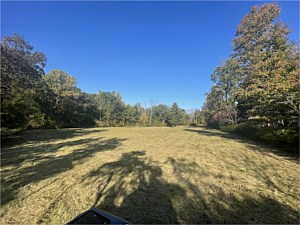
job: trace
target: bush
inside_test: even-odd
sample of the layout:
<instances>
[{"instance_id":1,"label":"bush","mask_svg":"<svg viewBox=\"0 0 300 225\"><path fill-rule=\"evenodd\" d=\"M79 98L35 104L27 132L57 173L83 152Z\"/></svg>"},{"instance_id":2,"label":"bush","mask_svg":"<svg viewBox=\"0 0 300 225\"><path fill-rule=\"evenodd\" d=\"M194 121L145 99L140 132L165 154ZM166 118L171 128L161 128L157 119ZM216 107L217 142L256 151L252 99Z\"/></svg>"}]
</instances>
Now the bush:
<instances>
[{"instance_id":1,"label":"bush","mask_svg":"<svg viewBox=\"0 0 300 225\"><path fill-rule=\"evenodd\" d=\"M161 121L154 120L151 126L157 127L161 127L165 126L164 123L163 125Z\"/></svg>"},{"instance_id":2,"label":"bush","mask_svg":"<svg viewBox=\"0 0 300 225\"><path fill-rule=\"evenodd\" d=\"M237 134L248 138L254 140L259 141L265 144L281 147L289 151L299 151L299 128L283 128L263 127L256 123L250 122L245 122L244 123L222 126L219 128L223 131Z\"/></svg>"},{"instance_id":3,"label":"bush","mask_svg":"<svg viewBox=\"0 0 300 225\"><path fill-rule=\"evenodd\" d=\"M98 120L93 121L95 122L95 127L107 127L106 122Z\"/></svg>"},{"instance_id":4,"label":"bush","mask_svg":"<svg viewBox=\"0 0 300 225\"><path fill-rule=\"evenodd\" d=\"M24 126L24 128L10 129L6 127L1 127L1 139L7 138L8 137L16 133L26 129Z\"/></svg>"},{"instance_id":5,"label":"bush","mask_svg":"<svg viewBox=\"0 0 300 225\"><path fill-rule=\"evenodd\" d=\"M236 124L232 124L230 125L226 125L220 126L220 128L221 130L226 132L235 133L235 131L238 127L238 125Z\"/></svg>"}]
</instances>

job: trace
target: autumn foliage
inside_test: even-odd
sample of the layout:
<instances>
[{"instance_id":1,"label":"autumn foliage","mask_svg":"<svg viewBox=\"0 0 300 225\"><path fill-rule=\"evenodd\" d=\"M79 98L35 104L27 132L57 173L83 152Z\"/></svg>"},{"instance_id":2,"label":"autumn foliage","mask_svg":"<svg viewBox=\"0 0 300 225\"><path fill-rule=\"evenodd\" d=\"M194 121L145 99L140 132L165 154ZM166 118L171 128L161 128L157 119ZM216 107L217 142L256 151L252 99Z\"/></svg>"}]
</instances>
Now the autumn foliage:
<instances>
[{"instance_id":1,"label":"autumn foliage","mask_svg":"<svg viewBox=\"0 0 300 225\"><path fill-rule=\"evenodd\" d=\"M207 124L217 127L233 124L249 124L256 129L256 134L259 129L268 129L269 139L279 133L291 133L295 134L299 129L299 48L293 42L289 41L288 36L291 31L288 26L278 19L280 12L280 8L276 3L264 4L266 5L252 7L250 13L243 18L237 28L235 39L233 41L233 52L224 64L216 68L211 77L215 83L207 97L203 110L205 112ZM294 135L294 139L297 140L297 135ZM297 144L295 140L292 144Z\"/></svg>"}]
</instances>

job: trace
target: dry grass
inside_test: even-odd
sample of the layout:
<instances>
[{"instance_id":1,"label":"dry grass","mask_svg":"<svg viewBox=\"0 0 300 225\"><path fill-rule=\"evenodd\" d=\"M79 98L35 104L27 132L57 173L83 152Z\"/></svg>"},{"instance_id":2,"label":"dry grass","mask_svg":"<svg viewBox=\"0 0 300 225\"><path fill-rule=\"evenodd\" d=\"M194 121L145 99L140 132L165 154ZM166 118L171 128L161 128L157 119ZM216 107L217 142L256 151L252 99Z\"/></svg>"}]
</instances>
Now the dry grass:
<instances>
[{"instance_id":1,"label":"dry grass","mask_svg":"<svg viewBox=\"0 0 300 225\"><path fill-rule=\"evenodd\" d=\"M1 210L2 223L27 224L43 223L58 224L66 223L78 214L93 206L111 212L133 223L154 223L159 224L182 223L299 223L299 166L297 161L280 154L276 150L262 147L250 142L222 132L200 128L178 128L107 128L28 131L11 140L10 144L2 145L1 158L2 189Z\"/></svg>"}]
</instances>

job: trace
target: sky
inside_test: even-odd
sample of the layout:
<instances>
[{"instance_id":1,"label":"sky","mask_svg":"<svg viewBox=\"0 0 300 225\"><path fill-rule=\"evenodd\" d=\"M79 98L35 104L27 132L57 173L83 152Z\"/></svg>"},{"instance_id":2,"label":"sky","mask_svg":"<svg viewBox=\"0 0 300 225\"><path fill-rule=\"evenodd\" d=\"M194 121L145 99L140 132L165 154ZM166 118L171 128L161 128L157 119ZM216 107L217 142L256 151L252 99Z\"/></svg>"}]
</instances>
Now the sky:
<instances>
[{"instance_id":1,"label":"sky","mask_svg":"<svg viewBox=\"0 0 300 225\"><path fill-rule=\"evenodd\" d=\"M77 86L83 91L97 94L99 90L120 92L125 102L132 105L139 102L144 106L150 106L150 99L157 104L161 103L170 105L174 102L178 103L181 108L188 109L201 108L205 100L205 93L209 92L211 85L210 76L213 72L215 67L221 64L232 52L231 45L235 34L236 28L243 16L249 12L252 6L261 4L265 2L241 1L195 1L183 2L143 1L113 2L93 1L89 2L77 1L17 2L1 1L1 37L16 33L22 36L37 50L42 52L47 56L46 74L53 69L63 70L77 79ZM280 19L293 30L290 36L290 40L299 40L299 1L278 1L282 11Z\"/></svg>"}]
</instances>

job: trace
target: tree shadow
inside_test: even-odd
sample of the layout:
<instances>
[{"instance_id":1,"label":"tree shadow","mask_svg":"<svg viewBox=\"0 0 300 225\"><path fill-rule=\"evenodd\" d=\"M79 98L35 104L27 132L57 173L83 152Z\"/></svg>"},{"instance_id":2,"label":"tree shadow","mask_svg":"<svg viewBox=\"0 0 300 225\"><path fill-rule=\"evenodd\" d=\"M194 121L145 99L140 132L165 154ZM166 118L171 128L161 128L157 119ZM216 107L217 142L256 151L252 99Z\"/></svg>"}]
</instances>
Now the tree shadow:
<instances>
[{"instance_id":1,"label":"tree shadow","mask_svg":"<svg viewBox=\"0 0 300 225\"><path fill-rule=\"evenodd\" d=\"M165 163L169 163L172 167L174 176L179 184L181 184L186 194L176 197L178 207L177 208L177 217L181 223L186 224L209 224L215 221L211 217L209 210L210 210L209 204L205 201L205 196L198 186L192 183L189 178L197 176L200 171L202 178L211 175L206 171L202 170L197 163L193 162L189 162L182 158L176 159L169 157ZM219 191L219 187L215 186Z\"/></svg>"},{"instance_id":2,"label":"tree shadow","mask_svg":"<svg viewBox=\"0 0 300 225\"><path fill-rule=\"evenodd\" d=\"M62 140L74 137L83 135L87 135L91 133L98 133L102 132L107 131L106 129L96 130L81 128L68 128L64 129L54 129L32 130L22 131L20 132L5 138L1 140L1 147L8 147L17 145L25 143L28 144L32 144L44 142L51 142L57 140Z\"/></svg>"},{"instance_id":3,"label":"tree shadow","mask_svg":"<svg viewBox=\"0 0 300 225\"><path fill-rule=\"evenodd\" d=\"M76 165L83 162L97 153L110 150L117 148L124 139L112 138L113 139L103 140L96 141L92 138L87 139L82 139L74 141L66 142L59 144L50 144L40 147L33 147L29 150L25 149L23 154L18 158L18 151L16 151L12 154L3 154L2 159L1 157L2 166L14 165L13 171L12 175L8 172L3 176L2 174L1 181L2 186L1 191L1 204L3 204L13 200L19 189L25 185L43 180L63 172L71 169ZM80 145L79 149L72 150L69 154L58 156L53 155L47 156L42 156L47 152L56 152L62 147L70 147ZM26 162L32 162L31 165L24 167L17 167L18 164Z\"/></svg>"},{"instance_id":4,"label":"tree shadow","mask_svg":"<svg viewBox=\"0 0 300 225\"><path fill-rule=\"evenodd\" d=\"M236 141L245 144L250 148L255 151L258 151L263 154L273 153L275 155L283 157L292 161L299 161L299 152L287 152L273 146L273 147L264 144L257 141L248 139L237 134L228 133L218 130L205 128L205 129L198 130L200 129L192 129L186 128L188 129L184 129L184 131L192 132L196 133L210 137L217 137L235 140Z\"/></svg>"},{"instance_id":5,"label":"tree shadow","mask_svg":"<svg viewBox=\"0 0 300 225\"><path fill-rule=\"evenodd\" d=\"M211 182L206 181L207 176L211 176L218 178L219 175L201 168L195 163L189 163L183 159L176 159L169 157L168 162L172 165L173 169L174 175L180 183L184 184L185 188L186 194L183 198L183 202L177 211L177 217L185 224L211 224L247 224L251 223L258 224L299 224L299 212L288 205L280 202L267 196L258 196L254 197L249 195L245 192L239 197L233 193L232 194L225 191L224 187L218 185ZM201 182L200 188L191 182L187 177L192 177L194 173ZM207 193L203 190L210 190L213 194ZM190 174L190 176L185 176L183 175Z\"/></svg>"},{"instance_id":6,"label":"tree shadow","mask_svg":"<svg viewBox=\"0 0 300 225\"><path fill-rule=\"evenodd\" d=\"M91 143L95 144L97 141L102 139L102 137L97 137L93 138L82 139L67 141L62 141L61 143L49 142L51 143L29 144L25 144L21 146L14 146L10 148L6 148L2 149L1 154L1 167L11 166L15 166L13 167L19 166L23 163L32 162L38 162L42 160L52 158L52 156L47 156L47 154L54 154L59 151L63 148L67 148L82 145L87 145L91 146Z\"/></svg>"},{"instance_id":7,"label":"tree shadow","mask_svg":"<svg viewBox=\"0 0 300 225\"><path fill-rule=\"evenodd\" d=\"M107 211L127 220L134 224L208 224L213 223L217 224L232 223L271 223L275 224L284 223L298 223L299 219L297 210L266 196L259 196L259 198L254 198L246 193L239 198L224 191L223 187L216 184L206 182L204 178L213 174L203 170L195 163L191 163L183 159L168 158L164 165L169 164L173 169L174 182L167 182L163 177L163 171L157 162L147 158L145 151L140 150L129 153L124 153L119 160L107 163L89 173L82 181L91 185L97 190L93 206ZM197 172L201 183L200 187L191 181L187 175L194 176ZM209 188L213 190L214 194L207 194L203 190Z\"/></svg>"},{"instance_id":8,"label":"tree shadow","mask_svg":"<svg viewBox=\"0 0 300 225\"><path fill-rule=\"evenodd\" d=\"M167 184L162 178L162 171L160 167L156 165L151 160L147 160L145 151L135 151L130 153L126 153L121 156L120 160L113 162L107 163L91 172L84 180L84 182L94 183L98 190L93 206L108 211L121 217L135 224L161 224L165 223L170 224L178 224L176 213L171 200L174 195L184 195L184 190L177 185L171 184Z\"/></svg>"}]
</instances>

